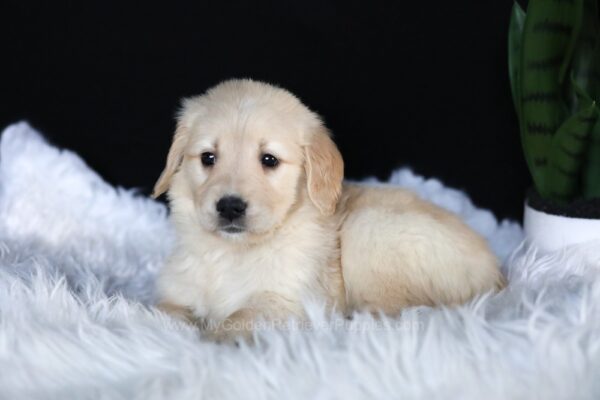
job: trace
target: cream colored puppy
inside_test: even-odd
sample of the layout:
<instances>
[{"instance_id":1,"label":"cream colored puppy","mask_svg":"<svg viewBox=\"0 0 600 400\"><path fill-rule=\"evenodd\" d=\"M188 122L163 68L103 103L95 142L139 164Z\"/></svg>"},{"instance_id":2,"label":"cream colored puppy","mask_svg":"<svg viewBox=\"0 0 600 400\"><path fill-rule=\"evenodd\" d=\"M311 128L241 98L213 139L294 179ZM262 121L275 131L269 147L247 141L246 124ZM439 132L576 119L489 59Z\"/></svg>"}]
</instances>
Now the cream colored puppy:
<instances>
[{"instance_id":1,"label":"cream colored puppy","mask_svg":"<svg viewBox=\"0 0 600 400\"><path fill-rule=\"evenodd\" d=\"M376 188L343 183L343 160L319 117L287 91L267 84L248 80L231 80L218 85L203 95L185 100L165 168L155 187L154 197L168 191L172 220L178 233L178 243L157 281L162 307L196 321L213 337L226 339L249 334L258 320L283 321L292 316L302 318L304 302L314 298L342 311L365 310L395 314L407 306L462 303L476 295L501 288L503 280L496 260L483 240L456 217L404 190L393 188Z\"/></svg>"}]
</instances>

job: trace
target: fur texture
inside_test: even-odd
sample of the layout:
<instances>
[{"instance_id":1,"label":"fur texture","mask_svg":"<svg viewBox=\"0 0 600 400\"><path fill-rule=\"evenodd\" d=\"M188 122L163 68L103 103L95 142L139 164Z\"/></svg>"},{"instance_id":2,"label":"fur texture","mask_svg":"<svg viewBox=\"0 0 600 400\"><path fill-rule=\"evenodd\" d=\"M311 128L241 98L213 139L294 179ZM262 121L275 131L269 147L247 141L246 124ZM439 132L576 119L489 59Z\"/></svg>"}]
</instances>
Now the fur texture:
<instances>
[{"instance_id":1,"label":"fur texture","mask_svg":"<svg viewBox=\"0 0 600 400\"><path fill-rule=\"evenodd\" d=\"M505 264L509 287L497 295L483 297L458 307L435 309L426 307L408 308L399 318L376 321L368 314L356 314L352 321L326 317L318 304L309 308L312 329L260 330L258 346L237 348L201 341L194 329L153 308L153 285L158 269L171 248L174 235L164 206L127 190L110 188L73 153L51 147L25 123L7 127L0 140L0 393L1 399L158 399L162 398L275 399L386 398L433 399L594 399L600 397L600 385L597 377L600 364L600 252L598 243L543 257L521 246L522 232L516 223L505 221L498 224L490 212L475 208L462 192L446 188L436 179L426 180L404 169L393 173L388 184L403 186L457 214L486 239Z\"/></svg>"}]
</instances>

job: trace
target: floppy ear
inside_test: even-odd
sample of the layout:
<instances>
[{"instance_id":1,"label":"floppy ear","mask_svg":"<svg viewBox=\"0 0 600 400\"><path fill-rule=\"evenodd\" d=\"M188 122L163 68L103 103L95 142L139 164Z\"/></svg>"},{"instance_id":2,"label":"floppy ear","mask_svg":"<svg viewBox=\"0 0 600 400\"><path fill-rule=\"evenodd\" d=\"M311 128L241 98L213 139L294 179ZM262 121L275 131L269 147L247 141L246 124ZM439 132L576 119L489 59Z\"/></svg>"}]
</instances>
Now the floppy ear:
<instances>
[{"instance_id":1,"label":"floppy ear","mask_svg":"<svg viewBox=\"0 0 600 400\"><path fill-rule=\"evenodd\" d=\"M180 122L177 127L170 150L167 157L166 165L154 187L152 197L156 198L168 190L170 183L172 177L181 163L186 145L188 140L188 129Z\"/></svg>"},{"instance_id":2,"label":"floppy ear","mask_svg":"<svg viewBox=\"0 0 600 400\"><path fill-rule=\"evenodd\" d=\"M305 147L305 167L307 179L307 187L309 196L311 200L323 215L330 215L334 213L341 193L344 170L344 165L342 157L334 142L333 142L325 128L321 127L313 136L309 145Z\"/></svg>"}]
</instances>

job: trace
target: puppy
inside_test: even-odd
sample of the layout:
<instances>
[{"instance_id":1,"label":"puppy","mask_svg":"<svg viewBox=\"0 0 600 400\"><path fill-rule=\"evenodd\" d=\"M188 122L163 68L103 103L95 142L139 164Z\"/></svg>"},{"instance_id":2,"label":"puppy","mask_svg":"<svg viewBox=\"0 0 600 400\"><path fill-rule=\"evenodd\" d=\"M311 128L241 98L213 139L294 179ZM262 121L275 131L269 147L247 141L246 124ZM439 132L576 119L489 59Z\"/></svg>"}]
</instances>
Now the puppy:
<instances>
[{"instance_id":1,"label":"puppy","mask_svg":"<svg viewBox=\"0 0 600 400\"><path fill-rule=\"evenodd\" d=\"M342 312L364 310L394 315L406 307L420 305L460 304L479 294L500 289L504 283L497 262L484 241L453 215L402 189L369 187L343 182L343 160L321 119L287 91L267 84L248 80L231 80L220 84L201 95L184 101L165 168L155 186L154 197L167 191L171 209L171 217L178 234L178 243L158 279L158 290L162 308L197 322L210 337L226 340L251 334L257 321L283 321L304 316L303 302L316 299Z\"/></svg>"}]
</instances>

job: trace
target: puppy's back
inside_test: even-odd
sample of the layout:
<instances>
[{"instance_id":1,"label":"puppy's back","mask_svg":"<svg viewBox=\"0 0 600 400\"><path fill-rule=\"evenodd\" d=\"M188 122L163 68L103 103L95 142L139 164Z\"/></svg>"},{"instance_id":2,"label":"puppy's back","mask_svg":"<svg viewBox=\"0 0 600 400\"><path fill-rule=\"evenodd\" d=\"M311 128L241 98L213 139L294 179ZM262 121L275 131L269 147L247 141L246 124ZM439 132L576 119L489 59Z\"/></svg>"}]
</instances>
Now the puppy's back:
<instances>
[{"instance_id":1,"label":"puppy's back","mask_svg":"<svg viewBox=\"0 0 600 400\"><path fill-rule=\"evenodd\" d=\"M483 239L452 214L419 198L410 192L396 188L370 187L347 184L340 204L341 226L341 256L342 268L349 306L355 309L380 310L392 315L407 306L424 305L455 304L463 303L476 295L501 288L504 282L496 259Z\"/></svg>"}]
</instances>

